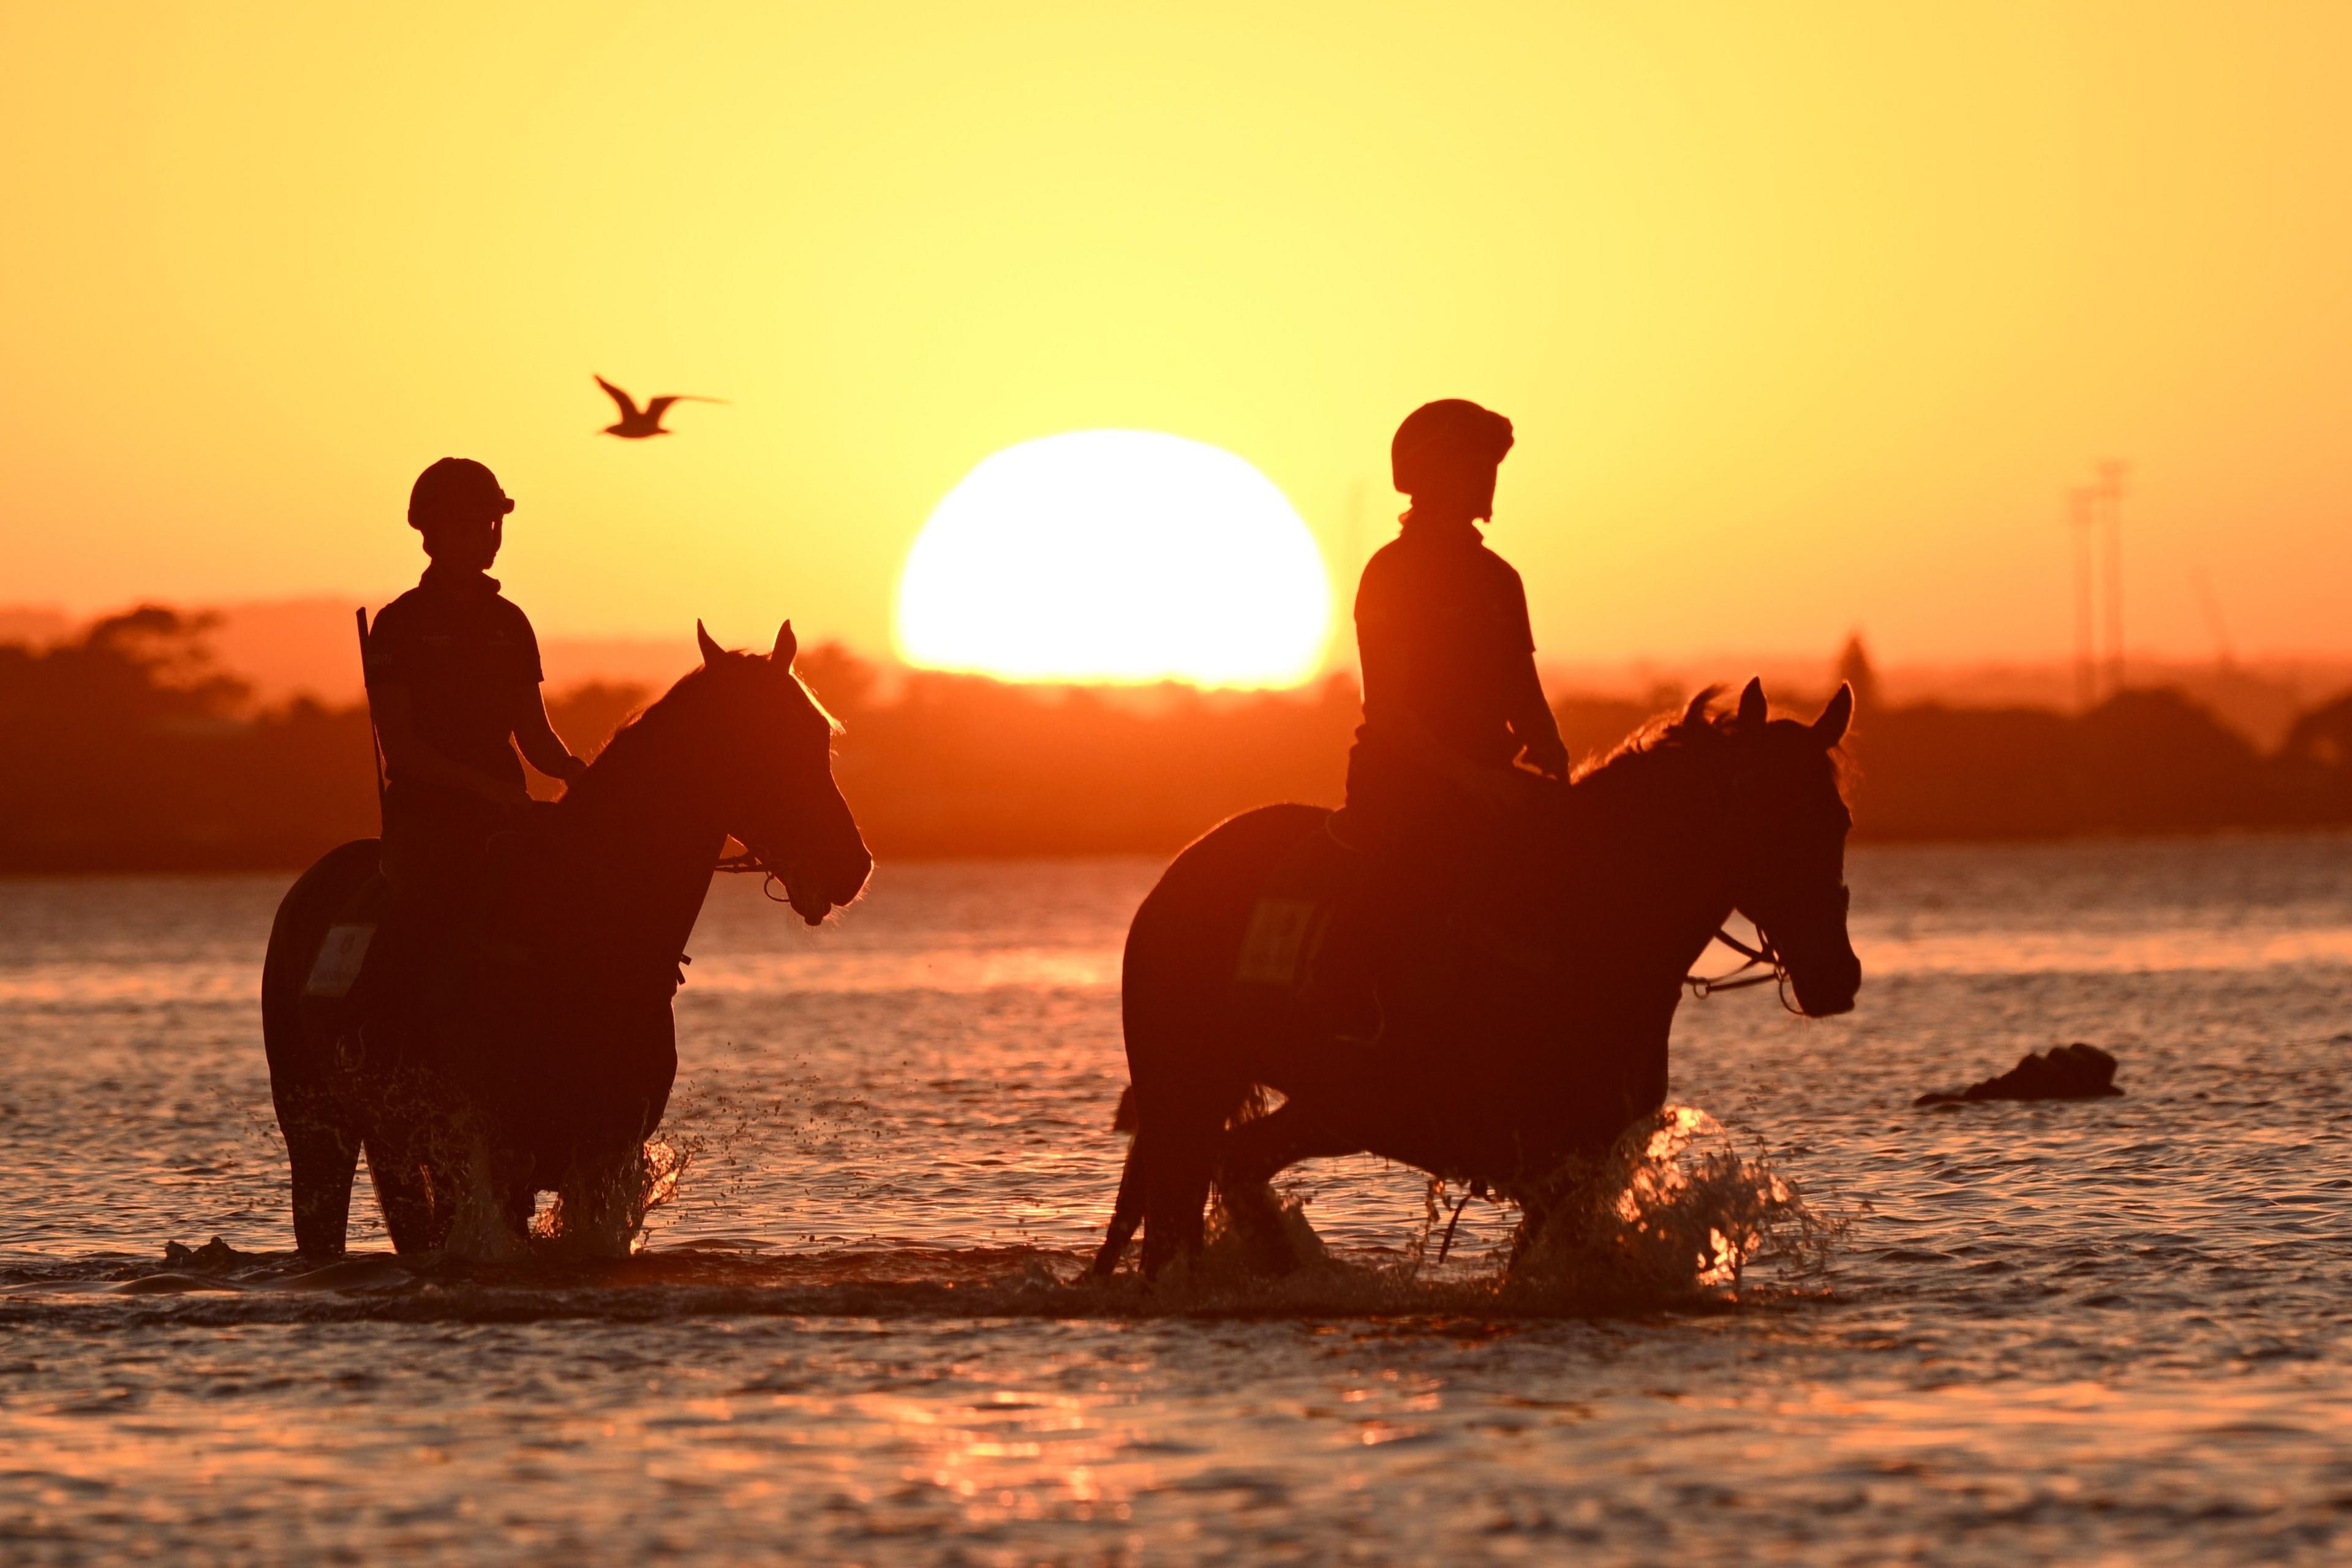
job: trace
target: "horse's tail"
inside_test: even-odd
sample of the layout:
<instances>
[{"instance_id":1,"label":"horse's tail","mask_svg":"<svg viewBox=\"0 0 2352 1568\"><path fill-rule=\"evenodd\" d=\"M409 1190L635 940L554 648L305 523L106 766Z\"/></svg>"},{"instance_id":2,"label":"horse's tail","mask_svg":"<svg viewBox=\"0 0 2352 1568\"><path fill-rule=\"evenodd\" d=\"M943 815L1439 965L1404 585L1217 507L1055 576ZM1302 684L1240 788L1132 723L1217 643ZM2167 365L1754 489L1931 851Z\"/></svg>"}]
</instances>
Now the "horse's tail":
<instances>
[{"instance_id":1,"label":"horse's tail","mask_svg":"<svg viewBox=\"0 0 2352 1568\"><path fill-rule=\"evenodd\" d=\"M1139 1114L1136 1106L1134 1089L1131 1084L1123 1089L1116 1110L1111 1130L1118 1132L1135 1133L1139 1128Z\"/></svg>"},{"instance_id":2,"label":"horse's tail","mask_svg":"<svg viewBox=\"0 0 2352 1568\"><path fill-rule=\"evenodd\" d=\"M1095 1278L1108 1278L1116 1272L1126 1248L1146 1216L1146 1190L1149 1177L1145 1143L1139 1131L1130 1142L1123 1166L1112 1217L1090 1271ZM1122 1098L1120 1115L1129 1125L1116 1130L1132 1130L1131 1090Z\"/></svg>"}]
</instances>

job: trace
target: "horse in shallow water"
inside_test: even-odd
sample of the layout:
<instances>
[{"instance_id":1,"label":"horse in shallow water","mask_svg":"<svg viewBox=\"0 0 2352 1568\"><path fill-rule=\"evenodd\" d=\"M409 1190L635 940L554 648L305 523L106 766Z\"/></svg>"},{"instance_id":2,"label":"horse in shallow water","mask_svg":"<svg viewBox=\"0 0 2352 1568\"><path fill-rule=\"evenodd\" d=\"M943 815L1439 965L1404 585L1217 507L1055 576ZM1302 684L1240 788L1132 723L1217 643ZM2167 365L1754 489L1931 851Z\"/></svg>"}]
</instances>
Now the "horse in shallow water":
<instances>
[{"instance_id":1,"label":"horse in shallow water","mask_svg":"<svg viewBox=\"0 0 2352 1568\"><path fill-rule=\"evenodd\" d=\"M683 950L730 835L783 883L791 907L812 926L860 893L873 863L832 774L833 722L790 668L797 645L788 622L769 656L725 652L697 626L704 662L624 729L489 877L497 920L455 1015L394 1048L363 1038L347 1004L323 998L311 980L331 926L364 900L377 868L377 840L349 842L320 858L286 894L273 925L263 977L264 1031L278 1119L290 1154L295 1237L304 1254L341 1256L357 1157L363 1148L388 1232L400 1253L438 1251L470 1203L493 1244L525 1235L539 1191L556 1191L566 1234L592 1248L623 1250L643 1210L645 1142L663 1117L677 1066L672 999L682 976Z\"/></svg>"},{"instance_id":2,"label":"horse in shallow water","mask_svg":"<svg viewBox=\"0 0 2352 1568\"><path fill-rule=\"evenodd\" d=\"M1236 977L1270 874L1332 816L1302 805L1268 806L1228 820L1181 852L1137 910L1125 945L1122 1002L1134 1133L1097 1274L1111 1274L1139 1225L1147 1276L1202 1247L1211 1184L1260 1265L1279 1269L1290 1261L1270 1178L1301 1159L1367 1152L1485 1188L1520 1205L1530 1241L1563 1195L1557 1174L1607 1150L1627 1126L1664 1106L1670 1025L1690 970L1734 910L1752 920L1803 1014L1822 1017L1851 1009L1862 975L1845 931L1844 840L1850 826L1834 753L1853 711L1843 687L1812 723L1769 720L1760 682L1750 681L1732 714L1710 712L1711 689L1547 799L1528 826L1518 900L1382 966L1396 1000L1433 964L1451 978L1393 1008L1371 1040L1344 1040L1309 1016L1252 1006Z\"/></svg>"}]
</instances>

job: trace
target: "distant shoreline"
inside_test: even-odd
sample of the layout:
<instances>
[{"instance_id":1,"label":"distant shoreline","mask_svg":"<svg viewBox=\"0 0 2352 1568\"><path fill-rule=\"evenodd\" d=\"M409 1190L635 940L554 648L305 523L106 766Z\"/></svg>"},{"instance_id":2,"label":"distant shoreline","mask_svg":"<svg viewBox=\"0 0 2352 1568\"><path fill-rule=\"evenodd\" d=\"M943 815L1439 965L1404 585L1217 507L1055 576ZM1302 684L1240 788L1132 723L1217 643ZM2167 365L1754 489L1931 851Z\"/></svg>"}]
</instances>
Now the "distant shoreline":
<instances>
[{"instance_id":1,"label":"distant shoreline","mask_svg":"<svg viewBox=\"0 0 2352 1568\"><path fill-rule=\"evenodd\" d=\"M1347 676L1284 692L1026 687L968 676L887 672L835 644L805 650L795 668L844 725L835 773L876 855L886 862L1168 856L1226 816L1277 800L1338 804L1360 706ZM378 816L365 708L303 700L257 707L249 688L210 659L208 621L154 605L98 625L76 641L41 647L0 642L0 875L150 874L298 869L339 843L373 834ZM1889 703L1858 642L1812 680L1767 687L1782 711L1810 716L1842 679L1859 693L1847 784L1858 843L2035 843L2352 826L2352 692L2284 714L2274 743L2261 744L2189 689L2127 688L2079 714L2045 707ZM1598 756L1687 695L1665 687L1642 697L1566 693L1554 709L1572 757ZM572 749L587 756L658 693L647 683L591 683L550 690L550 717Z\"/></svg>"}]
</instances>

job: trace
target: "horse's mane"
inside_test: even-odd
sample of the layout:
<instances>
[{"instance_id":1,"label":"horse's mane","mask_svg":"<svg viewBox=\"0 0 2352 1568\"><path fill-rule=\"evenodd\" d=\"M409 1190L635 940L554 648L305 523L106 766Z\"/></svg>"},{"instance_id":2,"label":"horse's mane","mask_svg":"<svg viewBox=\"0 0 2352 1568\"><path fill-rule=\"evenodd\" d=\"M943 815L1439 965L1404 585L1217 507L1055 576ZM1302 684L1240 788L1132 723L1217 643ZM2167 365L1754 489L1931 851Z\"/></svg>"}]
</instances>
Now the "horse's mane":
<instances>
[{"instance_id":1,"label":"horse's mane","mask_svg":"<svg viewBox=\"0 0 2352 1568\"><path fill-rule=\"evenodd\" d=\"M698 666L673 683L669 689L621 723L597 755L585 778L565 798L570 800L598 779L627 772L639 754L658 744L660 738L677 726L708 700L715 686L712 665ZM794 671L786 674L833 736L843 734L844 729Z\"/></svg>"},{"instance_id":2,"label":"horse's mane","mask_svg":"<svg viewBox=\"0 0 2352 1568\"><path fill-rule=\"evenodd\" d=\"M1579 764L1571 773L1572 785L1641 774L1653 766L1693 757L1740 732L1736 710L1717 710L1714 700L1726 689L1720 685L1708 685L1696 693L1681 711L1664 711L1648 720L1607 752ZM1851 760L1842 744L1825 750L1843 798L1852 777Z\"/></svg>"},{"instance_id":3,"label":"horse's mane","mask_svg":"<svg viewBox=\"0 0 2352 1568\"><path fill-rule=\"evenodd\" d=\"M608 774L615 767L625 767L636 752L655 743L656 736L676 725L696 703L708 684L708 666L698 666L675 682L667 691L621 722L591 765L589 778L593 779L601 769Z\"/></svg>"},{"instance_id":4,"label":"horse's mane","mask_svg":"<svg viewBox=\"0 0 2352 1568\"><path fill-rule=\"evenodd\" d=\"M1578 784L1604 773L1637 771L1642 760L1671 755L1681 755L1727 736L1737 720L1734 712L1715 710L1712 701L1724 689L1717 684L1704 688L1682 711L1665 711L1650 718L1605 752L1579 763L1571 772L1571 782Z\"/></svg>"}]
</instances>

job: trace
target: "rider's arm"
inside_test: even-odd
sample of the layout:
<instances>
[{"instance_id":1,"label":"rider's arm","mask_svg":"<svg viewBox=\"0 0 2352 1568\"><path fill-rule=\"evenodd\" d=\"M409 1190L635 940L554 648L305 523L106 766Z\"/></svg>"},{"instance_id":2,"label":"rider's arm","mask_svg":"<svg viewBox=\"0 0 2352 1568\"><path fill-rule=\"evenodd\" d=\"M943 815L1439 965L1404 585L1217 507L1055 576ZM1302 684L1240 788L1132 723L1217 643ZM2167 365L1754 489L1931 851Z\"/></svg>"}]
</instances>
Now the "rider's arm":
<instances>
[{"instance_id":1,"label":"rider's arm","mask_svg":"<svg viewBox=\"0 0 2352 1568\"><path fill-rule=\"evenodd\" d=\"M1521 758L1549 778L1566 779L1570 761L1534 663L1535 647L1523 585L1517 574L1506 568L1506 602L1497 631L1509 639L1508 667L1504 678L1508 684L1507 721L1511 735L1519 742Z\"/></svg>"},{"instance_id":2,"label":"rider's arm","mask_svg":"<svg viewBox=\"0 0 2352 1568\"><path fill-rule=\"evenodd\" d=\"M467 793L503 805L528 802L528 795L519 783L505 781L448 757L424 739L416 728L414 695L404 684L381 680L370 689L373 716L389 773L415 783Z\"/></svg>"},{"instance_id":3,"label":"rider's arm","mask_svg":"<svg viewBox=\"0 0 2352 1568\"><path fill-rule=\"evenodd\" d=\"M1543 691L1530 652L1512 671L1514 689L1510 723L1511 734L1521 742L1523 759L1547 777L1566 778L1570 765L1566 746L1559 732L1557 721Z\"/></svg>"},{"instance_id":4,"label":"rider's arm","mask_svg":"<svg viewBox=\"0 0 2352 1568\"><path fill-rule=\"evenodd\" d=\"M512 733L524 759L543 774L570 784L587 772L587 763L572 753L552 728L539 688L534 683L520 694L516 706L518 715Z\"/></svg>"}]
</instances>

